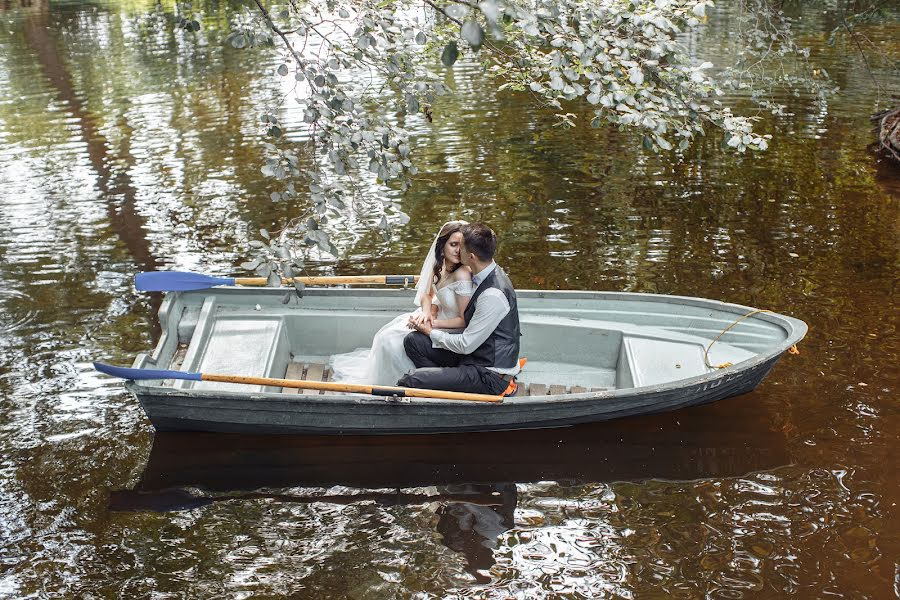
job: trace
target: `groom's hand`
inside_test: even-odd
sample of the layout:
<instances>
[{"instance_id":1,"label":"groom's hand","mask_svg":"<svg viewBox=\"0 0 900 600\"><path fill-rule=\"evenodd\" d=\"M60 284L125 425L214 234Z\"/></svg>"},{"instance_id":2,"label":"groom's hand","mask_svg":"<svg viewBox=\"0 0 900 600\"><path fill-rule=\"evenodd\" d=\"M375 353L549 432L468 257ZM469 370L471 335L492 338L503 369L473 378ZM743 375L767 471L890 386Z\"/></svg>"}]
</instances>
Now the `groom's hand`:
<instances>
[{"instance_id":1,"label":"groom's hand","mask_svg":"<svg viewBox=\"0 0 900 600\"><path fill-rule=\"evenodd\" d=\"M432 331L432 324L430 319L420 321L410 317L408 322L408 326L426 335L430 335Z\"/></svg>"},{"instance_id":2,"label":"groom's hand","mask_svg":"<svg viewBox=\"0 0 900 600\"><path fill-rule=\"evenodd\" d=\"M416 328L423 325L424 323L428 323L433 328L433 318L432 314L422 313L417 316L410 317L414 320Z\"/></svg>"}]
</instances>

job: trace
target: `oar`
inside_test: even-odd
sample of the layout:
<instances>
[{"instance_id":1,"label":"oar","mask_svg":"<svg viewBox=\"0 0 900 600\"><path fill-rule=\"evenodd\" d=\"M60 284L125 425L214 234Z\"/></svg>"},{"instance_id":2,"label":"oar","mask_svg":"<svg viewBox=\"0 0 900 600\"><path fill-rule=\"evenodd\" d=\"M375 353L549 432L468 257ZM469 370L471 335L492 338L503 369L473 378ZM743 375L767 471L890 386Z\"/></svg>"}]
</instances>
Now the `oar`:
<instances>
[{"instance_id":1,"label":"oar","mask_svg":"<svg viewBox=\"0 0 900 600\"><path fill-rule=\"evenodd\" d=\"M217 286L232 286L236 285L253 286L263 286L267 284L268 279L264 277L216 277L199 273L176 271L164 272L139 272L135 278L135 288L140 291L184 291L205 289ZM365 276L323 276L282 278L282 284L289 285L295 282L312 285L369 284L396 285L407 285L416 283L418 276L408 275L367 275Z\"/></svg>"},{"instance_id":2,"label":"oar","mask_svg":"<svg viewBox=\"0 0 900 600\"><path fill-rule=\"evenodd\" d=\"M400 387L396 386L376 386L364 384L341 383L286 379L226 375L168 370L138 369L121 367L95 362L94 369L110 376L131 380L144 380L175 379L199 381L210 381L241 384L308 389L376 395L381 396L395 396L487 402L495 403L502 402L504 396L499 396L438 390Z\"/></svg>"}]
</instances>

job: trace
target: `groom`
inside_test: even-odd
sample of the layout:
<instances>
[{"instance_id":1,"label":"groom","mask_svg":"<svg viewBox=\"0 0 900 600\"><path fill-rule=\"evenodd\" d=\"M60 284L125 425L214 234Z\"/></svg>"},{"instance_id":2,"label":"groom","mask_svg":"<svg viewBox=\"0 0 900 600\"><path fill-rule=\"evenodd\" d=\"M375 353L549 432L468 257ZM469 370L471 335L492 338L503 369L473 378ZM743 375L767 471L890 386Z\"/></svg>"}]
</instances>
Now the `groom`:
<instances>
[{"instance_id":1,"label":"groom","mask_svg":"<svg viewBox=\"0 0 900 600\"><path fill-rule=\"evenodd\" d=\"M431 328L429 323L418 325L411 323L417 330L408 334L404 340L404 346L407 354L417 368L399 379L398 386L498 395L503 394L519 371L518 361L520 329L515 290L507 276L493 260L497 244L496 234L482 222L462 226L463 239L460 250L460 261L471 269L476 289L463 315L466 328L459 334Z\"/></svg>"}]
</instances>

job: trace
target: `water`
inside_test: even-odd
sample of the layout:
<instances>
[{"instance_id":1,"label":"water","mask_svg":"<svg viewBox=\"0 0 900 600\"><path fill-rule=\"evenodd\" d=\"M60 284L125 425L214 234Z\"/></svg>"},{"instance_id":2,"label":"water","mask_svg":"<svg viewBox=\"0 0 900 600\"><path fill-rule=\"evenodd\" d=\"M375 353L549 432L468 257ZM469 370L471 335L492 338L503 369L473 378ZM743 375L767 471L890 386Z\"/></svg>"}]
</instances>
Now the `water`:
<instances>
[{"instance_id":1,"label":"water","mask_svg":"<svg viewBox=\"0 0 900 600\"><path fill-rule=\"evenodd\" d=\"M354 215L338 238L342 258L312 262L309 273L412 273L438 226L450 217L487 220L502 234L499 260L519 288L629 290L701 296L766 308L803 318L812 327L799 356L786 356L755 393L691 410L566 430L420 438L286 439L154 435L135 400L90 368L93 359L125 364L156 341L158 298L133 292L132 275L139 270L171 268L237 274L246 225L276 229L303 206L269 205L258 126L259 107L283 95L273 55L222 48L223 27L234 6L205 4L204 30L196 37L153 25L173 9L147 3L6 4L0 17L0 597L572 598L818 597L887 598L900 596L900 497L895 453L900 432L896 298L900 173L866 151L877 94L861 59L850 47L825 45L836 15L832 6L799 8L798 35L844 90L821 107L808 96L786 96L787 114L765 117L759 126L775 136L770 152L737 157L722 152L713 134L678 162L645 154L627 131L555 128L551 115L518 96L484 83L474 66L462 64L446 77L459 94L436 105L433 124L410 118L420 162L416 186L406 195L393 194L413 220L390 246L368 230L366 213ZM725 5L710 20L711 35L692 41L697 56L723 53L735 10ZM895 50L900 26L889 20L865 31ZM897 77L876 63L875 74L886 89L900 90Z\"/></svg>"}]
</instances>

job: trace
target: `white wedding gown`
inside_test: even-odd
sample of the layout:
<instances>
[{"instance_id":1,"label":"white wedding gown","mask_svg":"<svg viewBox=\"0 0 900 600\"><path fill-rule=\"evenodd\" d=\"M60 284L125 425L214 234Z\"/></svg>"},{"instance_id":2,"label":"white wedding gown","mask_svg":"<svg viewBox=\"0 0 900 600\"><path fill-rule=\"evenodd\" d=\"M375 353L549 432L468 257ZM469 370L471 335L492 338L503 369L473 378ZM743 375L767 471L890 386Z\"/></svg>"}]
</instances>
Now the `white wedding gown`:
<instances>
[{"instance_id":1,"label":"white wedding gown","mask_svg":"<svg viewBox=\"0 0 900 600\"><path fill-rule=\"evenodd\" d=\"M420 314L421 308L413 312L400 315L380 329L375 335L371 349L359 349L353 352L335 355L331 357L332 380L336 382L358 383L394 386L402 376L416 367L406 354L403 343L404 338L412 331L407 325L410 316ZM446 285L437 290L433 303L438 306L437 320L445 320L460 317L457 300L457 296L470 296L475 292L471 280L461 280Z\"/></svg>"}]
</instances>

